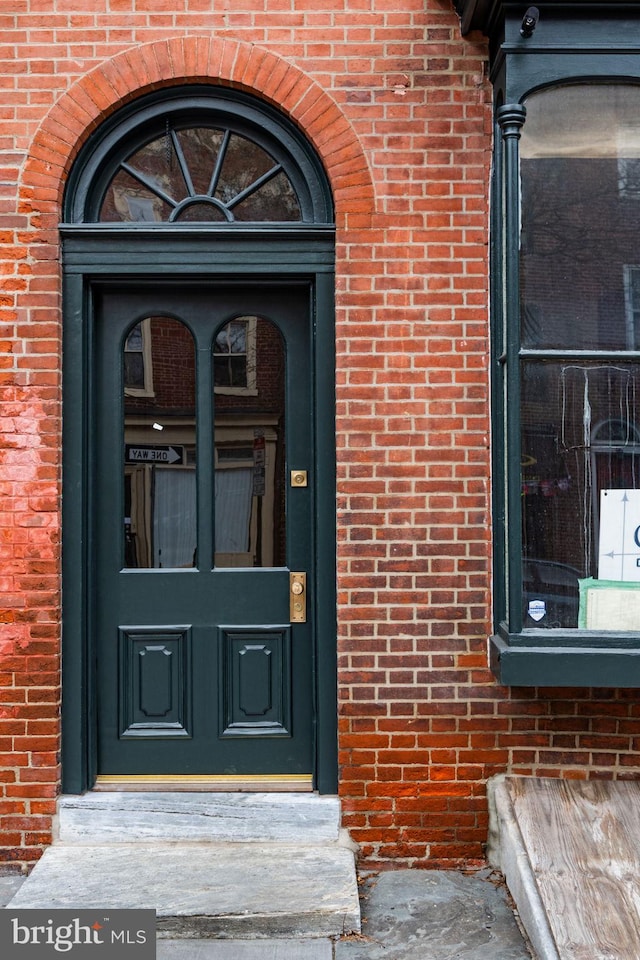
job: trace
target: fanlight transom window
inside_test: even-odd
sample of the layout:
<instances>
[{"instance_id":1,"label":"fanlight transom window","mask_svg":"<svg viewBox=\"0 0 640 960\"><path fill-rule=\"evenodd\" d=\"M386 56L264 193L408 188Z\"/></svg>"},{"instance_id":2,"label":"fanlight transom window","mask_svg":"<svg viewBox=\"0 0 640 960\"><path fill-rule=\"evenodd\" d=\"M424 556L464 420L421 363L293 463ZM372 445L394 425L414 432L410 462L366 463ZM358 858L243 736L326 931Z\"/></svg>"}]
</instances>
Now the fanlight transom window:
<instances>
[{"instance_id":1,"label":"fanlight transom window","mask_svg":"<svg viewBox=\"0 0 640 960\"><path fill-rule=\"evenodd\" d=\"M298 221L303 220L300 201L290 178L280 162L261 145L222 125L170 126L168 122L164 132L135 149L120 162L105 191L98 218L103 222L231 222Z\"/></svg>"}]
</instances>

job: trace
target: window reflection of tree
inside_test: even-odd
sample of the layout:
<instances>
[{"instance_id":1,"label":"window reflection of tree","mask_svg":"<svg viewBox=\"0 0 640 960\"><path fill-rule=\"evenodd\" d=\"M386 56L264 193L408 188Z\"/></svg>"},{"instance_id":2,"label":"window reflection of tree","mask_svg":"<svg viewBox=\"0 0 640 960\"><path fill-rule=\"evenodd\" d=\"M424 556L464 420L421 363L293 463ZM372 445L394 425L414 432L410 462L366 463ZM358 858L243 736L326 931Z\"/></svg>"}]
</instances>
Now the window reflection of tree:
<instances>
[{"instance_id":1,"label":"window reflection of tree","mask_svg":"<svg viewBox=\"0 0 640 960\"><path fill-rule=\"evenodd\" d=\"M596 567L600 492L604 489L636 488L640 479L640 450L636 420L640 395L640 373L633 364L555 364L530 362L523 367L522 442L523 546L525 557L562 562L579 569L582 576L596 576Z\"/></svg>"}]
</instances>

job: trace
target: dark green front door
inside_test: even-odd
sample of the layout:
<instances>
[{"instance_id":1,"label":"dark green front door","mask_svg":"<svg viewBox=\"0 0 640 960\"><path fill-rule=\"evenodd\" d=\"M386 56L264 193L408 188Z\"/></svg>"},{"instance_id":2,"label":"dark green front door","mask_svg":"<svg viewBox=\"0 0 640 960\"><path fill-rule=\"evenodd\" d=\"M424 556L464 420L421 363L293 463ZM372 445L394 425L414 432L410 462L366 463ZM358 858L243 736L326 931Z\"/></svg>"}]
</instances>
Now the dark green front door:
<instances>
[{"instance_id":1,"label":"dark green front door","mask_svg":"<svg viewBox=\"0 0 640 960\"><path fill-rule=\"evenodd\" d=\"M92 393L93 425L91 557L92 619L96 653L97 768L98 776L310 776L314 770L313 593L313 443L311 293L309 283L208 283L183 285L160 282L103 287L95 289Z\"/></svg>"}]
</instances>

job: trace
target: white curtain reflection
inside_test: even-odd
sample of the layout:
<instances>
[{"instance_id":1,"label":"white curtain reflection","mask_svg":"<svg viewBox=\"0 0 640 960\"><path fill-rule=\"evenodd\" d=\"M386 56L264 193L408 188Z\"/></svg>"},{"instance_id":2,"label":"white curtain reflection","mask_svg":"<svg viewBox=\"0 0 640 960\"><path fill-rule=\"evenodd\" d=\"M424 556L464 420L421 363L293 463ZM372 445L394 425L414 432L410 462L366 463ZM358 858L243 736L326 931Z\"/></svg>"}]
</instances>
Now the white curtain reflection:
<instances>
[{"instance_id":1,"label":"white curtain reflection","mask_svg":"<svg viewBox=\"0 0 640 960\"><path fill-rule=\"evenodd\" d=\"M252 495L252 468L238 468L234 469L215 470L215 553L246 553L249 549L249 541Z\"/></svg>"},{"instance_id":2,"label":"white curtain reflection","mask_svg":"<svg viewBox=\"0 0 640 960\"><path fill-rule=\"evenodd\" d=\"M154 538L154 566L166 568L171 567L192 567L195 563L196 533L196 489L195 470L156 467L153 526Z\"/></svg>"}]
</instances>

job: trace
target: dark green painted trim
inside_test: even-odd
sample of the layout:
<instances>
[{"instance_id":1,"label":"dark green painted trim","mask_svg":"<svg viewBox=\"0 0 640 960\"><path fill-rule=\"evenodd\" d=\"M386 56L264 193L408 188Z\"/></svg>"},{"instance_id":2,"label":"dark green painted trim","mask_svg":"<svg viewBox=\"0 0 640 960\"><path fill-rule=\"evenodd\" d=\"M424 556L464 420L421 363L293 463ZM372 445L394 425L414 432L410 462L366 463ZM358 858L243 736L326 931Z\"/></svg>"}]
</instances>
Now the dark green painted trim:
<instances>
[{"instance_id":1,"label":"dark green painted trim","mask_svg":"<svg viewBox=\"0 0 640 960\"><path fill-rule=\"evenodd\" d=\"M492 362L490 380L492 420L491 433L491 476L495 478L506 476L505 368L502 358L505 352L505 308L502 279L503 274L504 242L502 227L504 220L503 184L504 173L503 150L495 150L491 184L491 195L493 199L490 212L490 259L493 282L490 287L490 316L495 319L490 325L491 353ZM506 559L507 539L505 490L503 483L495 483L493 487L493 594L494 610L504 610L506 606ZM494 135L496 143L501 142L499 126L494 124Z\"/></svg>"},{"instance_id":2,"label":"dark green painted trim","mask_svg":"<svg viewBox=\"0 0 640 960\"><path fill-rule=\"evenodd\" d=\"M607 81L626 80L632 81L640 79L640 66L638 54L630 54L619 56L611 52L592 53L581 55L574 52L572 56L560 56L547 53L531 59L518 57L516 62L507 66L504 88L506 96L511 102L523 102L530 93L540 88L562 82L568 83L589 82L595 80ZM507 58L515 61L516 57Z\"/></svg>"},{"instance_id":3,"label":"dark green painted trim","mask_svg":"<svg viewBox=\"0 0 640 960\"><path fill-rule=\"evenodd\" d=\"M514 416L512 411L520 409L520 368L519 359L520 337L520 287L519 274L520 244L520 205L519 142L526 112L520 104L508 104L498 108L497 117L504 145L503 160L503 185L504 207L503 231L504 253L503 262L504 280L500 287L504 292L504 305L505 340L500 361L503 366L506 395L504 399L505 435L505 455L507 465L520 462L521 437L519 417ZM521 510L521 484L519 470L510 470L506 493L506 514L508 570L520 572L522 560ZM512 629L521 630L521 578L518 572L507 584L507 600Z\"/></svg>"},{"instance_id":4,"label":"dark green painted trim","mask_svg":"<svg viewBox=\"0 0 640 960\"><path fill-rule=\"evenodd\" d=\"M61 228L63 240L63 265L67 273L89 274L93 276L114 274L140 276L161 272L178 275L207 274L245 275L252 271L271 274L275 271L289 273L334 272L334 230L330 228L292 230L286 234L281 231L197 231L176 229L103 231L99 228L70 227L64 224Z\"/></svg>"},{"instance_id":5,"label":"dark green painted trim","mask_svg":"<svg viewBox=\"0 0 640 960\"><path fill-rule=\"evenodd\" d=\"M491 669L500 683L509 686L540 687L593 687L640 688L640 640L636 639L636 647L542 646L516 646L495 635L490 640L490 659Z\"/></svg>"},{"instance_id":6,"label":"dark green painted trim","mask_svg":"<svg viewBox=\"0 0 640 960\"><path fill-rule=\"evenodd\" d=\"M314 393L316 416L316 510L323 523L317 524L316 544L317 598L316 631L316 649L317 787L320 793L336 793L338 785L337 719L337 626L336 557L336 487L334 277L322 273L316 279L315 330L315 374Z\"/></svg>"},{"instance_id":7,"label":"dark green painted trim","mask_svg":"<svg viewBox=\"0 0 640 960\"><path fill-rule=\"evenodd\" d=\"M64 376L64 409L63 614L63 791L76 794L91 787L95 774L95 678L92 667L94 656L91 646L90 599L95 588L90 582L92 536L88 519L93 513L87 506L91 495L90 462L93 435L89 415L91 408L90 333L92 326L92 286L117 281L112 267L108 280L97 270L94 283L80 271L68 271L65 281ZM335 391L334 274L322 266L311 285L315 290L313 325L313 350L316 369L313 392L316 419L314 443L317 530L315 546L317 564L315 640L316 646L316 788L322 793L337 792L337 676L335 458ZM190 277L194 284L231 275L227 264L210 255L207 272ZM262 265L276 283L287 281L280 264L269 263L263 250ZM134 278L120 270L120 283L134 283ZM146 268L157 276L159 267L156 260ZM137 270L137 278L142 279L145 271ZM174 279L185 275L181 269Z\"/></svg>"},{"instance_id":8,"label":"dark green painted trim","mask_svg":"<svg viewBox=\"0 0 640 960\"><path fill-rule=\"evenodd\" d=\"M500 684L531 686L603 686L640 687L640 634L604 634L587 631L523 630L519 572L521 564L519 418L509 413L518 409L520 360L534 352L519 350L519 218L518 149L519 127L525 119L523 103L531 92L554 84L596 81L640 82L640 33L637 28L640 2L535 2L541 17L533 36L522 39L519 28L528 3L505 3L498 0L457 0L456 7L462 18L463 30L482 29L490 36L491 78L493 82L498 126L496 130L492 227L498 236L492 238L492 372L493 424L494 592L495 634L490 641L490 664ZM511 474L506 495L502 479L509 468ZM508 607L511 611L509 628L503 621ZM517 571L507 586L507 570ZM621 354L598 355L615 361ZM506 342L502 342L502 328L506 327Z\"/></svg>"},{"instance_id":9,"label":"dark green painted trim","mask_svg":"<svg viewBox=\"0 0 640 960\"><path fill-rule=\"evenodd\" d=\"M249 225L242 223L169 223L161 222L152 224L146 223L103 223L99 224L85 223L78 224L63 222L58 225L62 235L88 237L115 238L124 235L156 237L163 235L167 238L177 235L185 236L190 235L207 238L218 236L227 238L236 237L246 238L261 237L275 238L279 236L289 237L293 234L304 237L315 238L331 235L335 229L334 224L260 223Z\"/></svg>"},{"instance_id":10,"label":"dark green painted trim","mask_svg":"<svg viewBox=\"0 0 640 960\"><path fill-rule=\"evenodd\" d=\"M536 3L540 10L540 20L534 35L527 39L520 37L520 24L526 4L503 4L499 29L494 22L490 47L490 74L496 93L505 102L520 103L534 90L556 83L614 79L632 79L638 76L638 54L640 50L640 34L637 28L640 2L629 4L562 4Z\"/></svg>"},{"instance_id":11,"label":"dark green painted trim","mask_svg":"<svg viewBox=\"0 0 640 960\"><path fill-rule=\"evenodd\" d=\"M65 672L65 685L62 698L62 718L63 792L80 792L87 781L82 759L86 752L85 724L87 687L85 674L86 666L83 652L76 649L74 638L85 619L85 598L87 593L83 561L84 525L80 509L83 484L83 437L85 430L81 414L86 408L80 382L72 373L84 366L84 354L82 340L82 321L83 311L82 296L78 297L76 278L70 282L65 282L63 292L67 313L63 344L63 408L69 412L69 420L63 419L63 439L65 470L65 496L63 500L63 528L77 530L77 535L67 544L63 536L62 571L63 583L71 585L75 581L77 588L65 594L62 639L62 660Z\"/></svg>"},{"instance_id":12,"label":"dark green painted trim","mask_svg":"<svg viewBox=\"0 0 640 960\"><path fill-rule=\"evenodd\" d=\"M109 237L114 244L125 243L127 238L145 239L154 244L163 239L169 242L178 235L185 239L189 237L210 242L216 238L221 242L249 241L253 239L264 240L290 239L294 236L299 239L319 239L333 236L335 228L332 224L320 225L295 224L287 226L274 224L258 225L249 228L245 225L214 224L210 225L196 224L171 224L159 223L155 225L113 224L82 224L60 223L59 228L62 235L71 238L82 238L84 243L94 237L107 244Z\"/></svg>"},{"instance_id":13,"label":"dark green painted trim","mask_svg":"<svg viewBox=\"0 0 640 960\"><path fill-rule=\"evenodd\" d=\"M312 346L316 371L314 382L316 491L316 685L316 788L325 793L337 792L337 717L335 457L335 347L334 343L335 235L332 194L319 158L298 128L274 107L240 91L201 84L164 89L133 101L104 122L84 145L68 178L65 196L65 222L61 226L64 279L64 342L63 679L63 790L78 793L93 785L96 758L95 657L91 646L90 605L96 586L89 582L93 544L90 518L92 427L91 368L92 286L157 278L171 282L188 277L193 284L221 278L230 283L259 279L263 282L305 279L315 291ZM274 155L281 156L300 194L304 222L240 224L95 224L104 189L125 150L143 141L149 130L163 129L167 115L181 123L202 119L213 125L218 117L237 131L273 148Z\"/></svg>"},{"instance_id":14,"label":"dark green painted trim","mask_svg":"<svg viewBox=\"0 0 640 960\"><path fill-rule=\"evenodd\" d=\"M503 620L498 626L495 636L514 647L558 648L595 649L629 649L640 648L640 633L632 631L624 632L577 629L544 629L528 628L519 633L509 632L506 624Z\"/></svg>"},{"instance_id":15,"label":"dark green painted trim","mask_svg":"<svg viewBox=\"0 0 640 960\"><path fill-rule=\"evenodd\" d=\"M62 565L63 588L62 647L63 684L62 705L62 792L76 793L86 789L91 776L90 761L95 726L90 669L92 657L88 628L88 604L91 588L88 578L87 554L90 549L90 538L83 498L88 484L87 475L86 449L90 435L88 383L78 372L85 370L89 353L86 316L89 307L82 277L65 277L63 288L65 319L63 331L63 503L62 516L63 538Z\"/></svg>"},{"instance_id":16,"label":"dark green painted trim","mask_svg":"<svg viewBox=\"0 0 640 960\"><path fill-rule=\"evenodd\" d=\"M535 5L541 10L541 21L548 15L560 15L566 18L581 16L596 17L605 14L609 16L631 16L640 9L640 3L636 0L578 0L564 2L549 2L549 0L538 0L533 4L523 0L516 3L503 0L453 0L453 4L461 19L462 34L466 34L473 30L479 30L490 36L498 29L505 16L511 15L517 19L519 27L523 15L528 6ZM540 28L540 23L538 27L529 41L534 40Z\"/></svg>"}]
</instances>

